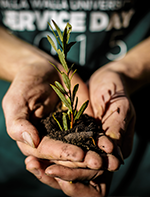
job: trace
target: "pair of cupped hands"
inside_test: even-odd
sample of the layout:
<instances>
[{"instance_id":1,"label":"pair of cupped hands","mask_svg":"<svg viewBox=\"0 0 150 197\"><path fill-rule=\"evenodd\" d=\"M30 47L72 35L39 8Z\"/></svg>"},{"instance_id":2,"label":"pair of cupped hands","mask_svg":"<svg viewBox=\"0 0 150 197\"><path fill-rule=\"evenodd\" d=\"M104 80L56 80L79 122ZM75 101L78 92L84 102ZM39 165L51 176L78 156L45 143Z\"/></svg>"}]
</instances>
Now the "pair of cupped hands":
<instances>
[{"instance_id":1,"label":"pair of cupped hands","mask_svg":"<svg viewBox=\"0 0 150 197\"><path fill-rule=\"evenodd\" d=\"M35 124L41 118L54 110L58 99L56 95L49 84L53 84L55 80L62 81L56 70L52 68L48 62L42 65L27 65L20 69L16 75L11 85L4 98L2 103L6 121L7 131L10 137L16 141L23 154L27 156L25 160L26 169L32 173L42 182L56 189L60 189L69 196L74 197L78 196L79 197L98 197L105 196L107 193L111 182L112 172L117 170L123 161L123 158L129 157L132 147L133 135L135 119L134 109L127 94L125 86L123 84L121 75L111 70L111 63L96 71L89 80L88 86L83 82L79 76L75 74L72 80L72 87L77 83L79 83L78 97L80 107L85 100L90 100L86 113L100 120L101 120L104 133L99 138L97 142L98 147L106 153L103 155L98 155L96 152L90 151L85 152L80 148L74 145L68 144L50 139L46 136L40 140L39 135L37 130L30 121L31 119Z\"/></svg>"}]
</instances>

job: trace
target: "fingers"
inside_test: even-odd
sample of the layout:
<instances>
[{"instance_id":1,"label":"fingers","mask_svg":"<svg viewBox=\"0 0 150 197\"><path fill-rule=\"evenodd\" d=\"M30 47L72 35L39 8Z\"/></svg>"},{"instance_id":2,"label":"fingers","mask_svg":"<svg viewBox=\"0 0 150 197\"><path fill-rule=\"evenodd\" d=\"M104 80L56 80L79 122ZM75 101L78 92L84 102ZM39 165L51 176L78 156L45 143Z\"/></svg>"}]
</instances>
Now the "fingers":
<instances>
[{"instance_id":1,"label":"fingers","mask_svg":"<svg viewBox=\"0 0 150 197\"><path fill-rule=\"evenodd\" d=\"M11 138L17 141L23 142L29 145L34 148L38 146L40 140L39 137L37 129L31 124L29 120L31 111L29 110L28 105L28 101L25 96L29 92L28 88L27 90L23 92L23 84L25 84L21 81L14 80L6 94L3 99L2 104L5 117L6 121L7 132Z\"/></svg>"},{"instance_id":2,"label":"fingers","mask_svg":"<svg viewBox=\"0 0 150 197\"><path fill-rule=\"evenodd\" d=\"M23 119L18 119L20 120L14 120L14 121L13 125L8 129L9 136L10 135L14 140L23 142L28 145L29 145L34 148L38 146L40 140L39 138L37 129L27 120Z\"/></svg>"},{"instance_id":3,"label":"fingers","mask_svg":"<svg viewBox=\"0 0 150 197\"><path fill-rule=\"evenodd\" d=\"M37 149L34 149L27 145L23 143L18 143L19 148L20 148L25 155L32 155L38 158L42 158L51 160L57 164L72 168L89 168L94 170L105 169L109 170L110 171L115 171L119 168L121 163L119 158L118 158L112 154L104 154L100 155L97 153L93 151L89 151L85 154L82 149L76 146L68 144L63 143L60 141L56 141L52 140L47 137L43 140L42 141ZM43 146L42 148L40 147Z\"/></svg>"},{"instance_id":4,"label":"fingers","mask_svg":"<svg viewBox=\"0 0 150 197\"><path fill-rule=\"evenodd\" d=\"M98 140L97 144L99 148L104 152L100 154L99 154L93 151L88 151L85 156L84 162L82 162L86 165L84 167L92 169L106 169L110 171L114 171L118 170L118 169L120 165L120 160L113 155L114 149L114 145L111 139L110 139L106 136L105 135L101 135ZM80 167L80 165L77 166ZM76 163L75 161L74 163ZM79 161L78 163L80 163Z\"/></svg>"},{"instance_id":5,"label":"fingers","mask_svg":"<svg viewBox=\"0 0 150 197\"><path fill-rule=\"evenodd\" d=\"M46 174L52 177L57 177L67 181L85 181L85 180L87 181L93 179L93 177L96 177L102 174L103 172L103 170L95 170L79 168L75 169L66 167L67 166L57 165L51 165L53 166L49 166L45 171Z\"/></svg>"},{"instance_id":6,"label":"fingers","mask_svg":"<svg viewBox=\"0 0 150 197\"><path fill-rule=\"evenodd\" d=\"M92 185L86 185L80 182L73 183L70 181L65 181L61 179L55 177L51 175L51 176L46 174L45 172L45 168L49 165L50 165L50 162L46 161L41 161L34 157L30 156L25 159L26 169L37 177L42 183L47 184L47 185L56 189L61 189L68 195L72 197L73 196L77 196L81 197L86 196L93 197L91 196L97 197L102 196L99 194L100 188L99 191L96 191ZM55 165L55 169L53 168L53 169L56 173L57 171L61 173L60 176L64 177L64 178L68 179L68 177L63 174L63 169L64 170L67 170L67 175L72 176L72 180L76 179L79 175L78 173L78 176L73 176L70 169L69 173L68 170L68 168L64 169L64 167ZM84 175L85 177L87 172L85 172ZM51 167L53 167L54 166L52 164ZM85 179L83 178L82 178L83 180ZM48 168L50 168L49 166ZM89 177L90 179L90 176ZM85 178L86 180L86 177Z\"/></svg>"},{"instance_id":7,"label":"fingers","mask_svg":"<svg viewBox=\"0 0 150 197\"><path fill-rule=\"evenodd\" d=\"M119 159L115 156L111 154L109 154L103 158L105 158L105 164L104 165L108 171L113 172L119 169L121 163L120 163Z\"/></svg>"},{"instance_id":8,"label":"fingers","mask_svg":"<svg viewBox=\"0 0 150 197\"><path fill-rule=\"evenodd\" d=\"M99 76L96 76L96 77L95 81L93 76L90 81L90 98L94 113L94 116L97 118L102 119L103 116L107 108L107 104L111 99L113 94L114 96L116 89L116 87L114 83L108 83L103 79L101 80ZM96 84L95 82L96 79Z\"/></svg>"},{"instance_id":9,"label":"fingers","mask_svg":"<svg viewBox=\"0 0 150 197\"><path fill-rule=\"evenodd\" d=\"M82 162L75 162L67 161L53 160L53 162L59 165L65 166L71 168L81 168L83 169L88 168L94 170L104 170L104 169L112 172L118 170L120 166L122 161L121 160L119 156L117 157L111 154L98 155L98 157L93 158L93 154L95 154L96 153L91 151L91 154L88 155L90 156L89 158L90 160L88 164L88 157L85 156L85 160Z\"/></svg>"},{"instance_id":10,"label":"fingers","mask_svg":"<svg viewBox=\"0 0 150 197\"><path fill-rule=\"evenodd\" d=\"M4 96L2 104L5 116L6 121L7 131L11 138L17 141L23 142L33 147L37 147L40 141L37 129L30 123L31 119L35 122L38 119L44 116L54 108L57 101L56 95L51 89L49 85L49 80L53 81L55 77L58 78L58 75L55 75L53 71L49 67L47 64L44 64L42 70L41 70L39 65L37 65L32 67L28 66L23 67L16 76L11 85L5 96Z\"/></svg>"},{"instance_id":11,"label":"fingers","mask_svg":"<svg viewBox=\"0 0 150 197\"><path fill-rule=\"evenodd\" d=\"M30 155L40 158L52 160L56 160L75 161L73 162L79 161L83 161L84 159L85 154L83 150L80 148L76 146L69 144L64 143L61 141L59 141L51 139L50 138L45 136L41 141L38 147L35 149L21 142L17 142L18 145L20 149L23 153L24 154L28 156Z\"/></svg>"},{"instance_id":12,"label":"fingers","mask_svg":"<svg viewBox=\"0 0 150 197\"><path fill-rule=\"evenodd\" d=\"M97 153L92 151L88 151L85 155L84 160L80 162L79 161L75 162L68 161L56 160L52 160L57 164L59 164L67 167L74 168L89 168L97 170L98 169L102 168L103 160L102 162L102 157L98 154Z\"/></svg>"},{"instance_id":13,"label":"fingers","mask_svg":"<svg viewBox=\"0 0 150 197\"><path fill-rule=\"evenodd\" d=\"M56 180L52 177L46 175L45 172L46 167L52 163L46 160L40 160L40 162L37 158L30 156L28 157L27 157L25 161L26 167L26 169L37 177L41 182L50 186L56 189L61 189L59 185Z\"/></svg>"},{"instance_id":14,"label":"fingers","mask_svg":"<svg viewBox=\"0 0 150 197\"><path fill-rule=\"evenodd\" d=\"M126 95L125 94L124 89L120 89L121 87L121 82L120 78L115 86L112 82L107 84L100 83L99 87L95 85L92 84L93 90L96 86L97 88L97 92L92 90L90 91L94 94L93 95L91 94L91 101L93 109L95 113L95 116L102 120L102 130L103 128L105 134L108 138L103 139L101 138L98 139L98 145L104 152L111 153L115 146L117 147L118 145L121 149L124 147L123 151L122 150L124 158L128 155L130 154L132 146L133 138L134 118L134 114L135 114L130 101ZM114 147L110 144L112 143L107 140L110 139L113 141ZM127 148L123 145L125 141L127 144L128 142L128 148ZM111 77L108 81L109 83L110 81Z\"/></svg>"},{"instance_id":15,"label":"fingers","mask_svg":"<svg viewBox=\"0 0 150 197\"><path fill-rule=\"evenodd\" d=\"M92 185L86 185L80 182L75 183L71 183L67 181L62 180L58 178L55 179L57 180L59 185L65 194L71 197L84 197L82 196L87 197L103 197L104 195L100 192L95 189ZM105 191L104 192L105 194Z\"/></svg>"},{"instance_id":16,"label":"fingers","mask_svg":"<svg viewBox=\"0 0 150 197\"><path fill-rule=\"evenodd\" d=\"M126 133L126 138L124 138L122 145L122 151L124 158L127 158L130 154L132 150L133 140L134 133L135 121L135 116L133 116L127 128Z\"/></svg>"},{"instance_id":17,"label":"fingers","mask_svg":"<svg viewBox=\"0 0 150 197\"><path fill-rule=\"evenodd\" d=\"M73 183L70 180L70 179L74 180L76 179L80 179L77 177L81 176L81 171L76 173L75 171L75 174L71 172L71 168L69 172L68 170L69 169L62 166L52 165L45 171L46 167L51 164L50 163L50 162L45 160L43 161L31 156L30 156L25 159L26 169L37 177L42 183L46 184L51 187L58 189L62 189L67 195L72 196L83 196L87 195L90 197L93 195L95 196L99 196L98 192L90 185L88 186L83 184L79 182ZM91 172L91 177L88 173L86 169L84 173L82 173L82 180L87 180L87 175L89 178L89 179L93 177L96 173L95 171L93 174ZM69 181L65 181L61 179L57 178L57 171L60 173L59 176L63 177L68 180L68 176L70 176ZM50 174L45 174L49 171L50 173L50 167L52 167L53 171L53 175L52 173L50 177ZM67 169L67 176L63 173L65 169L66 171ZM56 176L53 176L55 172ZM77 188L77 192L76 190ZM83 190L84 188L84 192Z\"/></svg>"},{"instance_id":18,"label":"fingers","mask_svg":"<svg viewBox=\"0 0 150 197\"><path fill-rule=\"evenodd\" d=\"M100 138L99 136L97 144L100 149L106 153L108 153L108 154L113 152L114 147L113 143L111 139L104 135L100 135Z\"/></svg>"},{"instance_id":19,"label":"fingers","mask_svg":"<svg viewBox=\"0 0 150 197\"><path fill-rule=\"evenodd\" d=\"M86 168L89 168L95 170L106 169L110 171L114 171L118 170L119 166L120 166L120 162L118 158L117 158L112 154L107 154L105 153L100 155L92 151L88 151L86 155L85 156L84 162L83 163L85 164Z\"/></svg>"},{"instance_id":20,"label":"fingers","mask_svg":"<svg viewBox=\"0 0 150 197\"><path fill-rule=\"evenodd\" d=\"M80 148L74 145L70 144L64 143L61 141L51 139L48 137L44 137L38 147L38 151L39 157L48 159L50 155L51 159L65 160L76 161L83 161L84 157L84 151Z\"/></svg>"},{"instance_id":21,"label":"fingers","mask_svg":"<svg viewBox=\"0 0 150 197\"><path fill-rule=\"evenodd\" d=\"M37 129L28 121L29 117L28 109L23 100L21 98L18 102L18 98L15 102L14 101L15 105L14 107L13 100L13 98L11 102L7 100L9 99L7 96L7 98L3 100L3 108L6 120L6 123L7 131L11 138L17 141L20 141L25 143L29 145L34 148L38 146L40 140L39 138Z\"/></svg>"},{"instance_id":22,"label":"fingers","mask_svg":"<svg viewBox=\"0 0 150 197\"><path fill-rule=\"evenodd\" d=\"M112 173L105 171L103 174L98 176L94 178L94 180L87 182L70 182L63 180L59 178L56 178L57 181L61 188L68 196L73 197L77 197L75 196L82 197L103 197L107 195L109 190L110 185L112 177Z\"/></svg>"},{"instance_id":23,"label":"fingers","mask_svg":"<svg viewBox=\"0 0 150 197\"><path fill-rule=\"evenodd\" d=\"M105 114L102 121L103 126L103 130L107 132L104 133L109 136L113 139L120 139L121 136L119 134L120 130L124 131L125 133L125 130L128 124L127 120L127 118L129 122L131 118L129 114L129 112L130 106L129 101L125 96L120 99L112 100L110 104L109 105L109 109Z\"/></svg>"},{"instance_id":24,"label":"fingers","mask_svg":"<svg viewBox=\"0 0 150 197\"><path fill-rule=\"evenodd\" d=\"M110 177L105 178L104 174L107 173L102 170L81 169L72 169L64 166L53 164L52 162L45 160L40 160L34 157L30 156L25 160L27 170L31 172L33 174L42 182L54 188L58 189L62 189L67 195L72 196L85 196L89 197L93 196L96 197L100 197L105 196L107 190L108 184L110 181Z\"/></svg>"},{"instance_id":25,"label":"fingers","mask_svg":"<svg viewBox=\"0 0 150 197\"><path fill-rule=\"evenodd\" d=\"M132 148L133 139L135 120L135 113L131 103L130 102L124 95L121 99L115 100L110 104L109 109L105 114L102 120L103 128L104 131L106 136L107 136L114 142L115 148L114 152L117 152L117 154L122 161L123 164L123 158L127 158L131 152ZM122 154L121 152L122 149Z\"/></svg>"}]
</instances>

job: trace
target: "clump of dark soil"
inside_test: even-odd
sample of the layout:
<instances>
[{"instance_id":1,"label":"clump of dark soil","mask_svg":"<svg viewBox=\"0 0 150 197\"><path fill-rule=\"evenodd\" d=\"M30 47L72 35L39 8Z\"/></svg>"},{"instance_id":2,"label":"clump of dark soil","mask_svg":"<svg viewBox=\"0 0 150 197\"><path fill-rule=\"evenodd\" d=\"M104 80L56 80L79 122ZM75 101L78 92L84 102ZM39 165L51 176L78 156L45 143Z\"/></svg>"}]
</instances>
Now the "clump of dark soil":
<instances>
[{"instance_id":1,"label":"clump of dark soil","mask_svg":"<svg viewBox=\"0 0 150 197\"><path fill-rule=\"evenodd\" d=\"M101 131L102 133L101 124L97 122L94 118L87 115L88 114L83 114L80 118L80 119L76 121L72 129L64 130L64 128L62 132L62 129L61 131L57 123L54 119L52 115L53 114L52 112L49 116L41 120L40 125L40 131L42 131L42 135L46 135L53 139L58 140L60 140L66 143L68 143L76 145L80 147L84 150L92 150L96 152L101 153L102 151L98 148L97 144L97 140ZM55 113L55 116L60 123L62 119L62 111L59 111Z\"/></svg>"}]
</instances>

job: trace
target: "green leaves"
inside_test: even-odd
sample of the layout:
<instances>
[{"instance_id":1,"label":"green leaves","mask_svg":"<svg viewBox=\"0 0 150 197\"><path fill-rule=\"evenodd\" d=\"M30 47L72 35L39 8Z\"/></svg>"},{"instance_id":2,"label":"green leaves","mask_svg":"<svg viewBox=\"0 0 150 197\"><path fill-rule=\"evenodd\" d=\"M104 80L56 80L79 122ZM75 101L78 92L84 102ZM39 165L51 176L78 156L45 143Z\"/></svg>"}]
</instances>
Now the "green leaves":
<instances>
[{"instance_id":1,"label":"green leaves","mask_svg":"<svg viewBox=\"0 0 150 197\"><path fill-rule=\"evenodd\" d=\"M73 89L72 100L73 104L74 102L74 100L79 87L79 84L76 84ZM76 108L75 107L75 109L76 109Z\"/></svg>"},{"instance_id":2,"label":"green leaves","mask_svg":"<svg viewBox=\"0 0 150 197\"><path fill-rule=\"evenodd\" d=\"M67 54L70 50L72 46L76 44L76 42L69 42L71 43L67 44L66 50Z\"/></svg>"},{"instance_id":3,"label":"green leaves","mask_svg":"<svg viewBox=\"0 0 150 197\"><path fill-rule=\"evenodd\" d=\"M72 27L68 22L63 32L63 35L60 29L54 20L52 20L53 23L57 32L58 36L56 34L53 28L49 22L48 24L54 35L56 39L58 44L59 44L60 48L64 50L63 51L65 55L65 57L71 48L76 42L72 42L68 43L70 36L70 34L72 30ZM49 36L47 36L48 40L53 47L57 53L61 53L57 51L57 48L52 40Z\"/></svg>"},{"instance_id":4,"label":"green leaves","mask_svg":"<svg viewBox=\"0 0 150 197\"><path fill-rule=\"evenodd\" d=\"M53 33L53 34L55 37L57 41L57 42L62 49L62 46L58 38L58 36L56 36L55 32L50 23L48 21L48 24ZM62 39L61 31L55 22L52 20L55 27L59 36L59 37L62 42L61 38Z\"/></svg>"},{"instance_id":5,"label":"green leaves","mask_svg":"<svg viewBox=\"0 0 150 197\"><path fill-rule=\"evenodd\" d=\"M57 53L57 48L50 36L47 36L48 40L52 46L55 50Z\"/></svg>"},{"instance_id":6,"label":"green leaves","mask_svg":"<svg viewBox=\"0 0 150 197\"><path fill-rule=\"evenodd\" d=\"M88 100L84 103L83 104L78 112L75 117L75 120L79 119L80 117L84 112L88 105L89 101Z\"/></svg>"},{"instance_id":7,"label":"green leaves","mask_svg":"<svg viewBox=\"0 0 150 197\"><path fill-rule=\"evenodd\" d=\"M65 113L63 113L63 126L66 132L67 129L68 131L68 125L67 118L67 114Z\"/></svg>"},{"instance_id":8,"label":"green leaves","mask_svg":"<svg viewBox=\"0 0 150 197\"><path fill-rule=\"evenodd\" d=\"M57 24L56 24L54 20L52 20L53 23L55 27L59 37L61 41L63 41L63 37L60 29Z\"/></svg>"},{"instance_id":9,"label":"green leaves","mask_svg":"<svg viewBox=\"0 0 150 197\"><path fill-rule=\"evenodd\" d=\"M71 89L71 85L69 77L64 73L62 73L62 77L65 84L68 90L70 90Z\"/></svg>"},{"instance_id":10,"label":"green leaves","mask_svg":"<svg viewBox=\"0 0 150 197\"><path fill-rule=\"evenodd\" d=\"M53 115L54 120L56 121L59 127L62 131L64 130L68 130L68 126L70 125L70 130L75 122L75 121L79 119L84 112L88 105L88 101L84 102L79 111L77 111L78 99L78 97L76 97L77 92L79 88L79 83L74 86L72 92L71 89L71 81L73 77L77 70L76 69L72 72L74 65L73 63L70 68L68 67L66 59L67 59L67 54L74 45L77 42L71 42L69 43L70 36L72 29L72 27L68 22L63 32L61 32L61 30L54 20L52 20L54 26L56 30L55 32L54 30L50 23L48 23L51 30L57 41L59 48L55 45L55 43L50 36L47 36L49 42L54 49L57 53L61 64L64 70L60 70L57 66L50 62L51 65L61 74L63 82L65 87L64 87L57 81L55 81L55 85L50 84L52 85L51 86L58 96L62 102L67 108L67 112L64 111L62 115L62 122L59 122L56 118L54 114ZM62 125L64 126L62 128L61 124Z\"/></svg>"},{"instance_id":11,"label":"green leaves","mask_svg":"<svg viewBox=\"0 0 150 197\"><path fill-rule=\"evenodd\" d=\"M62 73L57 66L50 62L49 63L61 74Z\"/></svg>"},{"instance_id":12,"label":"green leaves","mask_svg":"<svg viewBox=\"0 0 150 197\"><path fill-rule=\"evenodd\" d=\"M72 112L72 107L68 100L66 98L61 92L58 88L51 84L51 86L57 94L66 107Z\"/></svg>"},{"instance_id":13,"label":"green leaves","mask_svg":"<svg viewBox=\"0 0 150 197\"><path fill-rule=\"evenodd\" d=\"M68 68L65 58L64 54L59 48L57 51L59 59L62 65L66 72L68 72Z\"/></svg>"},{"instance_id":14,"label":"green leaves","mask_svg":"<svg viewBox=\"0 0 150 197\"><path fill-rule=\"evenodd\" d=\"M64 88L59 82L55 81L55 85L63 94L67 94L66 90Z\"/></svg>"}]
</instances>

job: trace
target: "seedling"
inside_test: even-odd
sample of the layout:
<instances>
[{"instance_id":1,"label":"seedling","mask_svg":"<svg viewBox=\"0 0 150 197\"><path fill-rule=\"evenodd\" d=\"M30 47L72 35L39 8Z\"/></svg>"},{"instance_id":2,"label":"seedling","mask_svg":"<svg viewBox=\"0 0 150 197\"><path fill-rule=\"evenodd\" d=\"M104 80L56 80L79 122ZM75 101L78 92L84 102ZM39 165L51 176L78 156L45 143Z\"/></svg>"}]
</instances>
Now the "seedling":
<instances>
[{"instance_id":1,"label":"seedling","mask_svg":"<svg viewBox=\"0 0 150 197\"><path fill-rule=\"evenodd\" d=\"M59 46L57 49L57 47L50 36L47 36L49 42L54 49L58 55L61 64L63 69L61 70L55 65L54 64L50 62L50 63L61 75L64 83L64 87L57 81L55 81L55 85L50 84L53 89L56 93L60 99L62 103L67 109L66 111L62 112L63 113L62 118L62 122L59 122L55 116L55 113L53 113L53 117L56 122L61 130L65 130L72 129L74 124L80 117L84 112L88 105L88 100L84 102L80 109L77 112L78 101L77 92L80 84L76 84L72 89L71 86L71 81L73 77L77 70L76 68L73 72L73 70L74 64L72 64L70 68L68 67L67 60L67 54L76 42L71 42L69 43L70 34L72 30L72 27L68 22L63 32L63 34L60 29L54 20L52 20L56 30L56 34L50 23L48 23L51 30L56 39Z\"/></svg>"}]
</instances>

